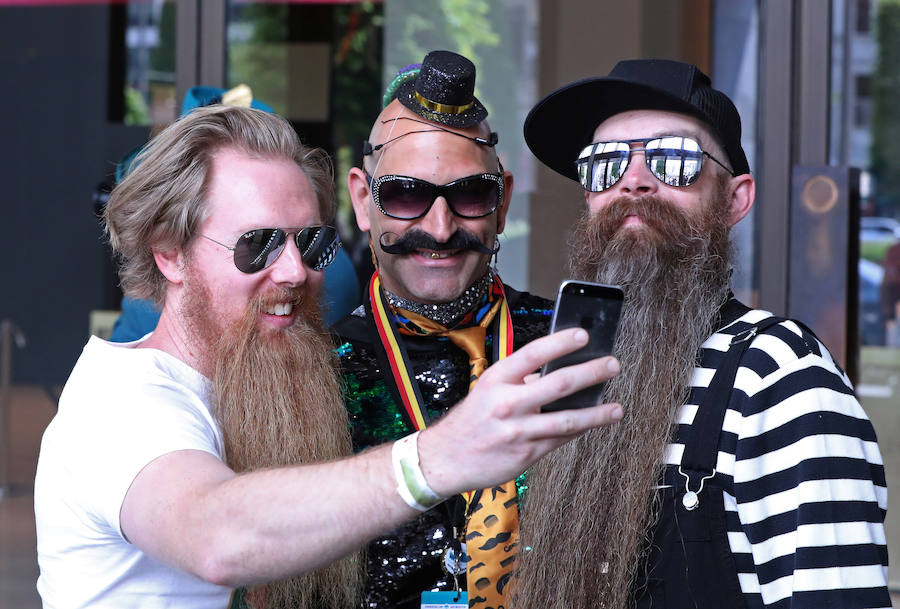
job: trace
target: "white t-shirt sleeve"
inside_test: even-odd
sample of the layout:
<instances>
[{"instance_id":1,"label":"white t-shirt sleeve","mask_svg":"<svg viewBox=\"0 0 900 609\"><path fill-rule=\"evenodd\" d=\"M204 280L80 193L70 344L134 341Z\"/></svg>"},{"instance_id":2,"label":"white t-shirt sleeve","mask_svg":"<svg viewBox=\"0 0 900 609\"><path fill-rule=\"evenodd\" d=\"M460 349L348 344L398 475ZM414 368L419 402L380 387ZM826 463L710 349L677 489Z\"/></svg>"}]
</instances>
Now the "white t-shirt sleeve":
<instances>
[{"instance_id":1,"label":"white t-shirt sleeve","mask_svg":"<svg viewBox=\"0 0 900 609\"><path fill-rule=\"evenodd\" d=\"M92 434L94 440L106 447L103 451L92 451L83 464L97 475L87 477L86 500L93 504L97 515L110 526L121 532L119 514L126 492L140 471L153 460L163 455L180 450L199 450L218 456L216 433L209 422L192 402L191 396L180 395L178 388L153 385L135 399L125 403L117 404Z\"/></svg>"},{"instance_id":2,"label":"white t-shirt sleeve","mask_svg":"<svg viewBox=\"0 0 900 609\"><path fill-rule=\"evenodd\" d=\"M76 388L78 407L69 413L61 402L60 417L67 421L61 426L66 429L58 438L64 446L55 447L65 451L65 461L85 516L93 520L95 526L122 534L119 519L120 509L126 493L139 472L157 457L180 450L200 450L222 458L220 433L204 401L195 378L179 378L180 369L166 369L165 362L161 368L138 367L137 373L110 366L107 382L99 386Z\"/></svg>"},{"instance_id":3,"label":"white t-shirt sleeve","mask_svg":"<svg viewBox=\"0 0 900 609\"><path fill-rule=\"evenodd\" d=\"M174 451L199 450L223 458L221 434L207 403L208 381L195 370L160 351L113 345L92 337L74 369L60 399L58 413L44 433L35 483L35 510L40 576L36 584L46 607L186 607L208 609L227 606L231 589L211 584L150 558L123 538L119 517L124 498L135 478L151 461Z\"/></svg>"}]
</instances>

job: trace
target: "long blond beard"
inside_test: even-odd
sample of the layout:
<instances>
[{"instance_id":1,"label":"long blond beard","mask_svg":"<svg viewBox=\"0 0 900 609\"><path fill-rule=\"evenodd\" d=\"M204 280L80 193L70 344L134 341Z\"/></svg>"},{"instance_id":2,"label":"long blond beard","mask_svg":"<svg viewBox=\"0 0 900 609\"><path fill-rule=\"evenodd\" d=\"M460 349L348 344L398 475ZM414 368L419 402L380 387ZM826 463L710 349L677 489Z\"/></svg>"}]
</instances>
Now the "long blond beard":
<instances>
[{"instance_id":1,"label":"long blond beard","mask_svg":"<svg viewBox=\"0 0 900 609\"><path fill-rule=\"evenodd\" d=\"M210 295L206 287L191 284L187 306L207 322L194 325L200 342L210 347L202 367L212 376L213 412L221 428L225 444L226 461L233 470L240 473L271 467L326 461L343 457L352 452L348 421L330 338L322 327L315 298L309 293L280 291L255 300L242 319L221 329L211 317ZM286 579L252 589L248 593L248 601L256 608L356 607L361 596L363 559L353 554L311 574ZM259 329L259 314L268 302L293 302L297 321L287 330Z\"/></svg>"},{"instance_id":2,"label":"long blond beard","mask_svg":"<svg viewBox=\"0 0 900 609\"><path fill-rule=\"evenodd\" d=\"M643 555L655 516L655 492L664 464L665 450L675 431L677 413L687 397L691 375L700 346L711 333L720 306L727 300L730 263L729 228L720 204L708 202L697 218L686 214L665 201L651 198L618 200L592 218L586 214L576 227L570 258L574 277L623 286L626 297L615 350L623 372L609 383L606 399L624 405L625 417L618 425L593 431L551 453L532 468L520 523L522 546L533 548L523 555L513 590L512 606L518 609L621 609L628 606L632 584ZM619 230L625 217L636 210L648 226Z\"/></svg>"}]
</instances>

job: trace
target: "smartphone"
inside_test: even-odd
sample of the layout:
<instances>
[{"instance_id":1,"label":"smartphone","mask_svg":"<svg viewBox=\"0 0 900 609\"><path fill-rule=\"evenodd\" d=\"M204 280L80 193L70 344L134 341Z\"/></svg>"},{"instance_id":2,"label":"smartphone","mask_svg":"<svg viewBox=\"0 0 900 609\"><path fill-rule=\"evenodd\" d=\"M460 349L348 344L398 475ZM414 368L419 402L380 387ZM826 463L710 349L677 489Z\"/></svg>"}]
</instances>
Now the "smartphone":
<instances>
[{"instance_id":1,"label":"smartphone","mask_svg":"<svg viewBox=\"0 0 900 609\"><path fill-rule=\"evenodd\" d=\"M571 280L560 283L550 329L551 333L574 327L584 328L589 334L588 345L545 364L541 371L543 375L560 368L612 354L624 298L623 290L617 286ZM584 388L575 393L543 406L543 412L588 407L599 404L604 393L606 382Z\"/></svg>"}]
</instances>

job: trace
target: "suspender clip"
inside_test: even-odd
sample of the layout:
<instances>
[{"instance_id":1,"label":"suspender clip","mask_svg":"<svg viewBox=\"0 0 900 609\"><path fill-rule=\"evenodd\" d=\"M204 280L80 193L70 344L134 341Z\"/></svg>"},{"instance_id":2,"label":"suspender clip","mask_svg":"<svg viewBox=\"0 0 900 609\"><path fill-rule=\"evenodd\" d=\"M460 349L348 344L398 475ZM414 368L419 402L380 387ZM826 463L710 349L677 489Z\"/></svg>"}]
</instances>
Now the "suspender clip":
<instances>
[{"instance_id":1,"label":"suspender clip","mask_svg":"<svg viewBox=\"0 0 900 609\"><path fill-rule=\"evenodd\" d=\"M715 469L708 475L701 478L697 491L691 491L689 486L691 481L689 475L683 471L681 466L679 464L678 471L685 479L685 493L682 498L682 502L684 506L688 511L692 511L698 507L699 507L699 495L703 489L705 481L714 477L716 472Z\"/></svg>"},{"instance_id":2,"label":"suspender clip","mask_svg":"<svg viewBox=\"0 0 900 609\"><path fill-rule=\"evenodd\" d=\"M758 326L754 326L746 330L735 335L732 339L730 345L735 345L744 342L752 340L758 333Z\"/></svg>"}]
</instances>

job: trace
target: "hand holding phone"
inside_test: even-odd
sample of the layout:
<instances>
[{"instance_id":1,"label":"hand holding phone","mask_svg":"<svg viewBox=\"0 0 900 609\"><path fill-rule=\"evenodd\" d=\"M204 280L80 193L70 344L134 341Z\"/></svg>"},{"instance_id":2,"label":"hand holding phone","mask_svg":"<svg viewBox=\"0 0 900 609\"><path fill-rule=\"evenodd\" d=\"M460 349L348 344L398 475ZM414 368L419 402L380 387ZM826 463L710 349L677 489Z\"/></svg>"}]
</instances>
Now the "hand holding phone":
<instances>
[{"instance_id":1,"label":"hand holding phone","mask_svg":"<svg viewBox=\"0 0 900 609\"><path fill-rule=\"evenodd\" d=\"M570 280L565 280L560 285L552 318L550 333L573 327L583 327L589 334L589 343L582 348L545 364L541 372L542 376L562 367L580 363L612 354L624 298L623 290L617 286ZM542 407L542 412L594 406L601 402L606 383L598 383Z\"/></svg>"}]
</instances>

